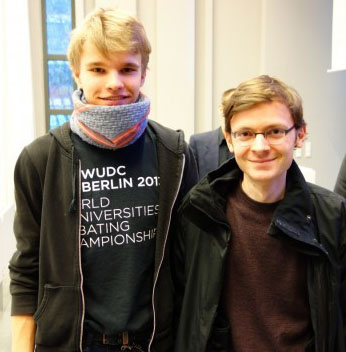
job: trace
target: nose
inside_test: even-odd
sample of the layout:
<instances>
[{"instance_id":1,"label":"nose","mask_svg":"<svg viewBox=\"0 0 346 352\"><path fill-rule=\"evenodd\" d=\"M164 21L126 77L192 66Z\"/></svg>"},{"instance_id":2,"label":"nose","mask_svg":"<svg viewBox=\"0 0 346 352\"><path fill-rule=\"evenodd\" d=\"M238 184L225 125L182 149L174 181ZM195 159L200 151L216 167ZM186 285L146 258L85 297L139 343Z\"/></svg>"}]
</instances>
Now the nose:
<instances>
[{"instance_id":1,"label":"nose","mask_svg":"<svg viewBox=\"0 0 346 352\"><path fill-rule=\"evenodd\" d=\"M255 138L251 147L251 150L256 151L265 151L271 149L267 140L264 136L263 134L257 134Z\"/></svg>"},{"instance_id":2,"label":"nose","mask_svg":"<svg viewBox=\"0 0 346 352\"><path fill-rule=\"evenodd\" d=\"M107 83L106 85L107 89L113 90L117 90L125 86L119 73L119 72L110 71L107 76Z\"/></svg>"}]
</instances>

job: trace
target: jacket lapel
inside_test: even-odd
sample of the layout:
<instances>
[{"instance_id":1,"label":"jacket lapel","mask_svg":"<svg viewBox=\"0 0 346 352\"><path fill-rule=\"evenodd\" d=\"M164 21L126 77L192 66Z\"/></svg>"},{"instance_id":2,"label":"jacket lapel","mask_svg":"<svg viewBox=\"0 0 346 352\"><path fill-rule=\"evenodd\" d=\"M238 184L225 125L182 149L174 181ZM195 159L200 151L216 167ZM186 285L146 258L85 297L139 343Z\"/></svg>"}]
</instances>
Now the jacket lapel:
<instances>
[{"instance_id":1,"label":"jacket lapel","mask_svg":"<svg viewBox=\"0 0 346 352\"><path fill-rule=\"evenodd\" d=\"M218 129L214 131L213 132L208 139L207 143L203 144L203 148L201 151L201 158L199 159L199 163L200 175L204 175L214 170L218 167L219 163L219 141L218 137L219 133Z\"/></svg>"}]
</instances>

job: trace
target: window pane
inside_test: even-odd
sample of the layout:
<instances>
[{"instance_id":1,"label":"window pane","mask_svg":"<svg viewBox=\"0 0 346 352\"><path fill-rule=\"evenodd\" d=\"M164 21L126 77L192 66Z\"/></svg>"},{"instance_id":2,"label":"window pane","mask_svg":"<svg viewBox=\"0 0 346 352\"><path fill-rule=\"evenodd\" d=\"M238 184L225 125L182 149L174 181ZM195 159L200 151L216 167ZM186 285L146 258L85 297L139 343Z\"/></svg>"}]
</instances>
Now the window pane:
<instances>
[{"instance_id":1,"label":"window pane","mask_svg":"<svg viewBox=\"0 0 346 352\"><path fill-rule=\"evenodd\" d=\"M47 50L48 54L66 54L67 48L69 41L70 33L72 29L72 21L71 0L46 0L46 8Z\"/></svg>"},{"instance_id":2,"label":"window pane","mask_svg":"<svg viewBox=\"0 0 346 352\"><path fill-rule=\"evenodd\" d=\"M52 129L57 127L68 121L69 121L71 115L67 115L59 114L57 115L50 115L49 129Z\"/></svg>"},{"instance_id":3,"label":"window pane","mask_svg":"<svg viewBox=\"0 0 346 352\"><path fill-rule=\"evenodd\" d=\"M72 94L74 89L73 84L72 72L67 61L57 60L48 60L48 73L49 95L49 105L50 109L73 109L72 100Z\"/></svg>"}]
</instances>

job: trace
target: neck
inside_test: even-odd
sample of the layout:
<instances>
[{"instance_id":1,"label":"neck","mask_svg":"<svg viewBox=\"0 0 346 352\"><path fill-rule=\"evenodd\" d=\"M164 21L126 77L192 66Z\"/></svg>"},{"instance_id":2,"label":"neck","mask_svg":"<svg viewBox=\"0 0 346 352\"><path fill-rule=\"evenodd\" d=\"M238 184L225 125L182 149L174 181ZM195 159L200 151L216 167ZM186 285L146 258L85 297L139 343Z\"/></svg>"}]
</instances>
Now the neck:
<instances>
[{"instance_id":1,"label":"neck","mask_svg":"<svg viewBox=\"0 0 346 352\"><path fill-rule=\"evenodd\" d=\"M141 95L137 102L132 104L117 105L113 106L103 105L96 105L88 104L83 102L83 95L81 90L77 90L73 94L74 111L70 121L71 130L82 138L86 142L98 147L115 150L133 144L144 132L146 128L148 120L148 116L150 111L150 100L143 95Z\"/></svg>"},{"instance_id":2,"label":"neck","mask_svg":"<svg viewBox=\"0 0 346 352\"><path fill-rule=\"evenodd\" d=\"M286 172L280 179L273 181L268 182L266 181L260 182L256 181L256 182L244 175L244 177L241 185L244 192L252 199L258 202L265 203L273 203L283 199L285 193L286 179Z\"/></svg>"}]
</instances>

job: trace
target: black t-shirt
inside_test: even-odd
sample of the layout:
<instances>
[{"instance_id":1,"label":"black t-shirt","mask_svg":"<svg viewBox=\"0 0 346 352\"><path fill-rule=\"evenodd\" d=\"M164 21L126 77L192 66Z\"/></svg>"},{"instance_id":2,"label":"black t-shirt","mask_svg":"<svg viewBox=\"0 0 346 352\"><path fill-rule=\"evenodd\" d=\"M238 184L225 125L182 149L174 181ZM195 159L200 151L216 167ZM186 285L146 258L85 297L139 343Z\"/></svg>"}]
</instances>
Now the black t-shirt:
<instances>
[{"instance_id":1,"label":"black t-shirt","mask_svg":"<svg viewBox=\"0 0 346 352\"><path fill-rule=\"evenodd\" d=\"M100 332L109 334L125 331L145 331L151 329L153 317L151 302L153 283L155 244L158 211L159 183L156 146L153 135L147 130L133 145L113 151L96 147L82 141L77 135L73 134L76 150L81 160L81 239L83 282L86 309L85 320L86 326Z\"/></svg>"}]
</instances>

